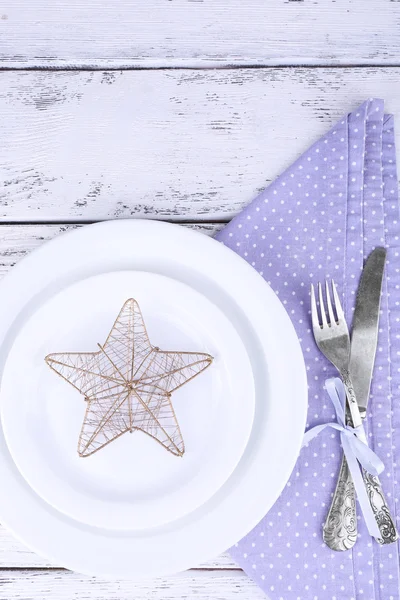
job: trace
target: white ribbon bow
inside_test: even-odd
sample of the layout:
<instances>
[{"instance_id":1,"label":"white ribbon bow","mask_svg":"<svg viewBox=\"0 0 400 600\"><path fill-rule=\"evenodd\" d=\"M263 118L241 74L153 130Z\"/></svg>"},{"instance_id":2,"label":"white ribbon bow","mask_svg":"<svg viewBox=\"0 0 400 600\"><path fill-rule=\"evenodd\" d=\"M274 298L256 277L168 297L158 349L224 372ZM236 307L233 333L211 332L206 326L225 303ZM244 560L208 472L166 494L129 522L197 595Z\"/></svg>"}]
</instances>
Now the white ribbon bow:
<instances>
[{"instance_id":1,"label":"white ribbon bow","mask_svg":"<svg viewBox=\"0 0 400 600\"><path fill-rule=\"evenodd\" d=\"M325 386L328 394L334 406L338 422L327 423L316 426L306 432L303 439L302 447L306 445L322 431L328 427L338 430L340 434L343 450L346 457L360 507L370 535L376 538L381 538L381 534L373 513L360 469L359 464L369 473L375 476L383 472L385 466L372 449L368 447L363 425L356 428L346 424L345 414L346 398L346 392L342 381L338 378L326 379Z\"/></svg>"}]
</instances>

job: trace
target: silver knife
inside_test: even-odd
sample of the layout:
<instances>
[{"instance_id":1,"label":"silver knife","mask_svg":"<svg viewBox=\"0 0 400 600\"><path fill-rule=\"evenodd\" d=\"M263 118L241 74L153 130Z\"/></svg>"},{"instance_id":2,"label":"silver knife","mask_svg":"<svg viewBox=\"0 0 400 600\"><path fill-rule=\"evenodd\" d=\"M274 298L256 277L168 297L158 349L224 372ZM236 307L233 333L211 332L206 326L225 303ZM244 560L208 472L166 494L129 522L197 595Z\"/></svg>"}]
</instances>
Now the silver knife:
<instances>
[{"instance_id":1,"label":"silver knife","mask_svg":"<svg viewBox=\"0 0 400 600\"><path fill-rule=\"evenodd\" d=\"M369 256L364 267L358 287L355 310L353 318L351 342L350 371L357 400L361 414L365 418L369 397L378 337L381 292L386 256L386 249L378 246Z\"/></svg>"},{"instance_id":2,"label":"silver knife","mask_svg":"<svg viewBox=\"0 0 400 600\"><path fill-rule=\"evenodd\" d=\"M364 267L358 289L353 324L351 347L350 372L361 415L365 418L367 409L376 351L378 335L381 290L386 256L385 248L378 247L369 256ZM324 539L331 548L341 551L351 548L357 540L357 521L355 495L354 487L345 457L343 457L337 485L327 520L324 526ZM394 543L399 537L392 518L378 477L372 476L363 470L363 477L368 493L373 511L382 537L376 541L382 544Z\"/></svg>"},{"instance_id":3,"label":"silver knife","mask_svg":"<svg viewBox=\"0 0 400 600\"><path fill-rule=\"evenodd\" d=\"M380 301L386 254L386 249L378 246L369 256L363 271L358 289L353 323L351 345L350 371L357 400L361 414L365 417L368 404L378 337L379 323ZM381 533L381 538L377 541L382 544L394 543L399 537L395 524L392 518L378 477L370 475L363 469L363 477L369 497L371 506Z\"/></svg>"}]
</instances>

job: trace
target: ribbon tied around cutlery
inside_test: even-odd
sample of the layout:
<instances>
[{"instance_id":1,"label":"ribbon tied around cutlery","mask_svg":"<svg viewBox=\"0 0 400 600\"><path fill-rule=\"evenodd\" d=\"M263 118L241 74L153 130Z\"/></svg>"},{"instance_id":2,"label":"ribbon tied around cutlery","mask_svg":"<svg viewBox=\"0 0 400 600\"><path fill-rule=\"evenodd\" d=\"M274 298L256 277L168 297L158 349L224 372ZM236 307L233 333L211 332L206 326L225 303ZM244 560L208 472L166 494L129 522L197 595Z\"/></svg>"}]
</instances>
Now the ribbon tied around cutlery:
<instances>
[{"instance_id":1,"label":"ribbon tied around cutlery","mask_svg":"<svg viewBox=\"0 0 400 600\"><path fill-rule=\"evenodd\" d=\"M342 445L353 481L359 503L369 534L375 538L381 538L381 534L375 519L360 470L359 464L371 475L376 476L383 472L384 464L371 448L365 443L366 437L362 424L357 429L346 423L346 392L343 382L338 378L332 378L325 381L325 387L335 409L338 422L326 423L313 427L305 433L302 446L306 445L327 427L339 430Z\"/></svg>"}]
</instances>

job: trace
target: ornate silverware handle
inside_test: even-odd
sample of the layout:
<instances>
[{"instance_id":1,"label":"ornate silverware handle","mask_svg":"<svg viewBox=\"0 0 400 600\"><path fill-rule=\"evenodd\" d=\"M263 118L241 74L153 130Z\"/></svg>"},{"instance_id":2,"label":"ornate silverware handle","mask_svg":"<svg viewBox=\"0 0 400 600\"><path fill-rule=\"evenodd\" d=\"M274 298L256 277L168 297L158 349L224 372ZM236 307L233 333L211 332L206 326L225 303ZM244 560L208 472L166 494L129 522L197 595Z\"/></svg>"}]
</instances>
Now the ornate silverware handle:
<instances>
[{"instance_id":1,"label":"ornate silverware handle","mask_svg":"<svg viewBox=\"0 0 400 600\"><path fill-rule=\"evenodd\" d=\"M323 538L325 542L333 551L344 551L353 547L357 539L357 522L355 489L347 463L346 458L343 454L342 462L336 487L329 512L323 530ZM382 545L396 542L399 538L395 523L391 515L379 478L362 469L362 474L369 501L382 537L375 540ZM348 416L346 422L351 422Z\"/></svg>"},{"instance_id":2,"label":"ornate silverware handle","mask_svg":"<svg viewBox=\"0 0 400 600\"><path fill-rule=\"evenodd\" d=\"M356 397L350 375L349 371L344 369L340 372L346 391L349 411L350 409L351 419L350 423L352 423L353 427L357 427L362 424L362 420Z\"/></svg>"},{"instance_id":3,"label":"ornate silverware handle","mask_svg":"<svg viewBox=\"0 0 400 600\"><path fill-rule=\"evenodd\" d=\"M357 522L355 489L345 455L343 455L342 462L337 483L328 515L323 530L323 538L325 542L332 550L339 551L345 551L353 547L357 539ZM352 422L356 421L361 425L361 418L358 408L350 375L348 370L342 370L341 374L343 382L346 388L348 403L348 407L354 417ZM346 422L351 424L352 420L348 413L346 416Z\"/></svg>"},{"instance_id":4,"label":"ornate silverware handle","mask_svg":"<svg viewBox=\"0 0 400 600\"><path fill-rule=\"evenodd\" d=\"M373 512L382 537L375 540L381 544L389 544L395 542L399 537L397 530L389 509L379 478L371 475L363 469L363 478ZM362 421L358 407L354 412L353 408L357 403L350 375L346 370L342 375L348 398L348 402L354 427L358 426Z\"/></svg>"},{"instance_id":5,"label":"ornate silverware handle","mask_svg":"<svg viewBox=\"0 0 400 600\"><path fill-rule=\"evenodd\" d=\"M344 454L335 491L327 518L323 528L323 538L328 547L336 551L345 551L353 547L357 539L357 523L356 506L355 489L345 455Z\"/></svg>"},{"instance_id":6,"label":"ornate silverware handle","mask_svg":"<svg viewBox=\"0 0 400 600\"><path fill-rule=\"evenodd\" d=\"M396 542L400 538L385 498L379 478L370 474L363 469L362 472L363 478L368 495L370 503L372 509L382 537L376 540L376 541L382 545Z\"/></svg>"}]
</instances>

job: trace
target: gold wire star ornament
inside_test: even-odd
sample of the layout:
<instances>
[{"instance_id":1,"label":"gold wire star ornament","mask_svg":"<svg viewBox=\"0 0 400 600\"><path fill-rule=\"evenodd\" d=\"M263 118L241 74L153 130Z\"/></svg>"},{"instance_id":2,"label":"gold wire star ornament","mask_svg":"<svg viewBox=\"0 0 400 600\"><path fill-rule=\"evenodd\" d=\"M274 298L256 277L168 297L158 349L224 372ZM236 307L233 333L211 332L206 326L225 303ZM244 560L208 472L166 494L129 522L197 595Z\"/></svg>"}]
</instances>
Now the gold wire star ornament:
<instances>
[{"instance_id":1,"label":"gold wire star ornament","mask_svg":"<svg viewBox=\"0 0 400 600\"><path fill-rule=\"evenodd\" d=\"M208 367L214 359L207 353L163 351L150 343L140 308L136 300L130 298L124 304L103 346L99 345L99 352L74 352L49 354L45 359L50 368L78 390L86 398L87 406L78 444L78 454L82 457L89 456L128 431L140 430L155 439L174 455L182 456L185 450L182 436L171 401L172 392L182 386Z\"/></svg>"}]
</instances>

